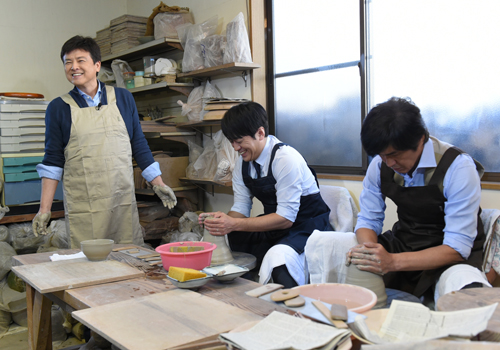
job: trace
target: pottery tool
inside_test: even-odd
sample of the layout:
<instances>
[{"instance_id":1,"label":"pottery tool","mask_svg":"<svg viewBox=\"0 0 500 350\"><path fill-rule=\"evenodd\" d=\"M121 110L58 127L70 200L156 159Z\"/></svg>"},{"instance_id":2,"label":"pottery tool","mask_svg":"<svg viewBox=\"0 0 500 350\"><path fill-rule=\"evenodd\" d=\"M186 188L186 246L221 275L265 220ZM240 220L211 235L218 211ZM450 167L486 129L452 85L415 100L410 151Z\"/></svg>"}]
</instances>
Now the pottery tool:
<instances>
[{"instance_id":1,"label":"pottery tool","mask_svg":"<svg viewBox=\"0 0 500 350\"><path fill-rule=\"evenodd\" d=\"M160 254L158 253L154 253L150 254L140 255L136 256L136 258L143 259L145 259L153 257L160 257Z\"/></svg>"},{"instance_id":2,"label":"pottery tool","mask_svg":"<svg viewBox=\"0 0 500 350\"><path fill-rule=\"evenodd\" d=\"M347 308L345 305L337 304L332 304L330 310L331 318L334 320L339 320L346 321L348 318Z\"/></svg>"},{"instance_id":3,"label":"pottery tool","mask_svg":"<svg viewBox=\"0 0 500 350\"><path fill-rule=\"evenodd\" d=\"M312 303L323 315L329 319L336 328L342 329L346 329L348 328L347 324L343 321L342 320L334 319L333 318L330 311L327 306L320 301L316 300L315 299Z\"/></svg>"},{"instance_id":4,"label":"pottery tool","mask_svg":"<svg viewBox=\"0 0 500 350\"><path fill-rule=\"evenodd\" d=\"M137 247L133 246L127 246L125 247L121 247L112 249L113 252L122 251L122 250L137 249Z\"/></svg>"},{"instance_id":5,"label":"pottery tool","mask_svg":"<svg viewBox=\"0 0 500 350\"><path fill-rule=\"evenodd\" d=\"M295 298L299 296L299 292L298 290L290 289L283 289L277 291L272 294L271 295L271 300L274 301L278 302L280 301L284 301Z\"/></svg>"},{"instance_id":6,"label":"pottery tool","mask_svg":"<svg viewBox=\"0 0 500 350\"><path fill-rule=\"evenodd\" d=\"M272 283L270 283L252 290L246 292L245 294L252 297L259 297L277 290L283 288L284 286L280 284Z\"/></svg>"},{"instance_id":7,"label":"pottery tool","mask_svg":"<svg viewBox=\"0 0 500 350\"><path fill-rule=\"evenodd\" d=\"M300 296L297 296L297 297L290 299L284 301L284 304L289 307L293 308L296 307L300 307L305 305L305 299Z\"/></svg>"}]
</instances>

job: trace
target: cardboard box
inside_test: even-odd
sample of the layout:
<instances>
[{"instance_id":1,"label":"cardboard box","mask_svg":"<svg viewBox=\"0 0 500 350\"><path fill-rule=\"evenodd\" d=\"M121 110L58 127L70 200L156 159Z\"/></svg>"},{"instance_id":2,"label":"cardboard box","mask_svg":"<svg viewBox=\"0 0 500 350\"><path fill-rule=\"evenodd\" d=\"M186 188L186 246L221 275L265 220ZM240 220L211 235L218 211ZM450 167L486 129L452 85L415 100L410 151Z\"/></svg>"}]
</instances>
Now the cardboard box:
<instances>
[{"instance_id":1,"label":"cardboard box","mask_svg":"<svg viewBox=\"0 0 500 350\"><path fill-rule=\"evenodd\" d=\"M159 163L162 174L162 178L165 184L172 188L179 187L183 186L179 180L180 177L186 177L186 169L189 163L189 157L161 157L157 156L153 158Z\"/></svg>"}]
</instances>

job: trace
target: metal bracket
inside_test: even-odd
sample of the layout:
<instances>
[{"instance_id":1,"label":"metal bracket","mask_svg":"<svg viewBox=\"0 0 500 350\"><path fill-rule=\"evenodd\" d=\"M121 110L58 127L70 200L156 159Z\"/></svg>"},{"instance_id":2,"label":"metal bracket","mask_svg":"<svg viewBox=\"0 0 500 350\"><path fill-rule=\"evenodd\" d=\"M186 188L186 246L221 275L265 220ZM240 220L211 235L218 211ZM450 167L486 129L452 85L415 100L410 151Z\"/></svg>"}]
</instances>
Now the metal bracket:
<instances>
[{"instance_id":1,"label":"metal bracket","mask_svg":"<svg viewBox=\"0 0 500 350\"><path fill-rule=\"evenodd\" d=\"M213 127L209 125L210 131L209 133L205 133L203 130L203 128L198 128L195 126L191 126L191 128L195 130L205 136L209 137L211 140L213 137ZM206 125L205 128L207 127Z\"/></svg>"},{"instance_id":2,"label":"metal bracket","mask_svg":"<svg viewBox=\"0 0 500 350\"><path fill-rule=\"evenodd\" d=\"M203 186L198 184L194 182L192 184L196 186L198 188L204 191L205 193L209 194L213 197L215 193L215 185L205 185ZM204 186L211 186L212 190L211 192L207 190Z\"/></svg>"}]
</instances>

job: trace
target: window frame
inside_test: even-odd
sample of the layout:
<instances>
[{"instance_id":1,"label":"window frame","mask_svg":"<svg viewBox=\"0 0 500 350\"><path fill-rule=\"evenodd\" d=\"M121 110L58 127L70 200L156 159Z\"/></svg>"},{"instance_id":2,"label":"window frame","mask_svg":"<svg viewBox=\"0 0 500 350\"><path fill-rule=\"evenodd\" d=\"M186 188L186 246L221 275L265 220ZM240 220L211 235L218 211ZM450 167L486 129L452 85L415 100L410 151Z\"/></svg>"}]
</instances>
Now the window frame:
<instances>
[{"instance_id":1,"label":"window frame","mask_svg":"<svg viewBox=\"0 0 500 350\"><path fill-rule=\"evenodd\" d=\"M267 97L266 101L269 118L269 127L271 135L276 133L276 109L275 105L276 101L275 80L277 77L274 67L274 38L273 4L274 0L264 0L266 28L266 36L265 41L266 51L266 71L265 75L266 79ZM358 65L360 76L361 110L361 122L363 122L368 112L369 99L368 92L368 84L369 84L367 72L368 60L367 56L369 40L369 35L367 27L367 5L364 0L359 0L360 36L360 58ZM362 167L324 166L312 166L317 173L328 175L365 175L369 162L367 153L362 148ZM500 182L500 172L486 172L480 180L488 182ZM278 74L278 78L281 76L287 76L307 73L316 71L325 70L328 66Z\"/></svg>"}]
</instances>

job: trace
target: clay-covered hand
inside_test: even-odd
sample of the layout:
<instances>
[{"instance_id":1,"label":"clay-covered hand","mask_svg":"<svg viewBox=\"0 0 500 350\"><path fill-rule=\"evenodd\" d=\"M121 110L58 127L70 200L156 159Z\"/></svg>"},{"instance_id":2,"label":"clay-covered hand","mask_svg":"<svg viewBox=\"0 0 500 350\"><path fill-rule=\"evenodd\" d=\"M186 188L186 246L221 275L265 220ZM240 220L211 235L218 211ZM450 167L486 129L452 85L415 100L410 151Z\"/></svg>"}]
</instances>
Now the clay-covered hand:
<instances>
[{"instance_id":1,"label":"clay-covered hand","mask_svg":"<svg viewBox=\"0 0 500 350\"><path fill-rule=\"evenodd\" d=\"M164 207L168 207L170 209L174 208L177 203L177 200L175 195L171 188L165 185L156 185L152 187L154 191L162 201L164 206Z\"/></svg>"},{"instance_id":2,"label":"clay-covered hand","mask_svg":"<svg viewBox=\"0 0 500 350\"><path fill-rule=\"evenodd\" d=\"M32 221L32 226L34 235L38 237L39 234L46 235L47 235L48 231L47 230L48 223L51 217L51 212L45 213L38 212Z\"/></svg>"},{"instance_id":3,"label":"clay-covered hand","mask_svg":"<svg viewBox=\"0 0 500 350\"><path fill-rule=\"evenodd\" d=\"M350 262L356 265L361 270L383 275L391 271L394 271L393 264L393 255L387 252L381 244L370 242L365 242L350 249L348 253L348 259L350 256Z\"/></svg>"}]
</instances>

